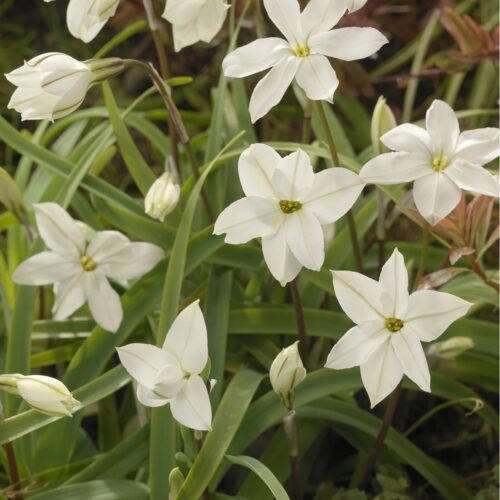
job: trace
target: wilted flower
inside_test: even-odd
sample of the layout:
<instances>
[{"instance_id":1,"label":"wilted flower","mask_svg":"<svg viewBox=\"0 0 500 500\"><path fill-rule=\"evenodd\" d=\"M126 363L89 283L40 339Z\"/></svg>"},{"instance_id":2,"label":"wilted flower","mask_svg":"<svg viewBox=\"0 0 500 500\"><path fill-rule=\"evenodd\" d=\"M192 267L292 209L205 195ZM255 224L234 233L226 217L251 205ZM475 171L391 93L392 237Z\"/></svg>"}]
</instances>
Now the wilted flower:
<instances>
[{"instance_id":1,"label":"wilted flower","mask_svg":"<svg viewBox=\"0 0 500 500\"><path fill-rule=\"evenodd\" d=\"M180 197L180 187L176 180L175 176L169 172L165 172L154 182L148 191L145 198L145 211L149 216L162 222L164 221L165 216L172 212L176 207Z\"/></svg>"},{"instance_id":2,"label":"wilted flower","mask_svg":"<svg viewBox=\"0 0 500 500\"><path fill-rule=\"evenodd\" d=\"M119 295L115 292L109 283L108 278L121 282L140 277L155 266L164 257L164 252L158 247L148 243L132 242L124 235L116 231L99 231L94 233L90 241L86 241L87 229L78 223L59 205L52 203L34 204L35 214L39 233L50 251L42 252L29 258L18 266L12 278L18 284L39 286L54 283L55 301L52 312L54 319L65 319L87 302L91 313L98 324L104 329L115 332L122 321L123 313Z\"/></svg>"},{"instance_id":3,"label":"wilted flower","mask_svg":"<svg viewBox=\"0 0 500 500\"><path fill-rule=\"evenodd\" d=\"M290 409L293 399L294 388L306 377L306 371L302 363L298 350L298 341L288 347L283 349L276 357L270 367L270 379L273 389L280 397L286 407Z\"/></svg>"},{"instance_id":4,"label":"wilted flower","mask_svg":"<svg viewBox=\"0 0 500 500\"><path fill-rule=\"evenodd\" d=\"M52 120L66 116L78 108L83 102L89 87L121 72L124 66L122 60L117 58L98 59L81 62L65 54L55 52L42 54L26 62L20 67L5 75L7 80L18 87L13 94L8 104L8 108L20 112L23 120L34 120L47 119Z\"/></svg>"},{"instance_id":5,"label":"wilted flower","mask_svg":"<svg viewBox=\"0 0 500 500\"><path fill-rule=\"evenodd\" d=\"M463 336L456 336L441 342L435 342L428 347L426 351L429 356L447 360L449 359L453 359L475 346L475 344L472 338Z\"/></svg>"},{"instance_id":6,"label":"wilted flower","mask_svg":"<svg viewBox=\"0 0 500 500\"><path fill-rule=\"evenodd\" d=\"M172 24L175 50L178 51L201 40L207 43L211 41L220 30L226 17L227 11L230 6L223 0L194 0L187 2L184 0L167 0L162 17Z\"/></svg>"},{"instance_id":7,"label":"wilted flower","mask_svg":"<svg viewBox=\"0 0 500 500\"><path fill-rule=\"evenodd\" d=\"M326 368L343 369L360 365L362 381L368 393L372 408L394 390L405 374L423 390L430 393L430 375L424 351L420 343L433 341L443 333L451 323L466 314L471 304L451 294L428 290L421 290L408 295L408 274L402 256L396 248L392 255L383 267L378 282L361 274L348 271L332 271L335 294L343 310L356 325L352 328L338 341L329 354L326 364Z\"/></svg>"},{"instance_id":8,"label":"wilted flower","mask_svg":"<svg viewBox=\"0 0 500 500\"><path fill-rule=\"evenodd\" d=\"M324 227L337 220L350 209L365 185L355 173L343 168L330 168L314 174L308 155L301 149L283 158L272 148L263 144L253 144L242 153L238 163L239 177L246 197L231 204L219 215L214 227L214 234L226 234L225 242L232 244L245 243L256 237L261 237L264 257L272 274L283 286L295 278L303 266L313 270L320 270L324 260Z\"/></svg>"},{"instance_id":9,"label":"wilted flower","mask_svg":"<svg viewBox=\"0 0 500 500\"><path fill-rule=\"evenodd\" d=\"M71 393L63 383L58 380L51 377L40 375L32 375L26 376L19 374L6 374L0 376L0 388L12 394L18 395L24 399L32 408L42 413L53 416L70 416L80 407L80 403L73 397Z\"/></svg>"},{"instance_id":10,"label":"wilted flower","mask_svg":"<svg viewBox=\"0 0 500 500\"><path fill-rule=\"evenodd\" d=\"M477 129L460 133L458 120L452 108L443 101L435 100L426 113L426 130L412 124L403 124L386 133L381 139L384 144L396 152L387 153L373 158L361 169L360 176L368 182L379 184L396 184L404 182L414 181L413 194L416 207L420 213L430 224L434 225L451 212L459 202L461 195L461 189L490 196L498 196L499 190L498 181L482 166L496 158L500 152L499 144L500 130L496 128Z\"/></svg>"},{"instance_id":11,"label":"wilted flower","mask_svg":"<svg viewBox=\"0 0 500 500\"><path fill-rule=\"evenodd\" d=\"M334 93L340 83L327 57L331 57L349 61L367 57L378 51L387 41L386 37L374 28L349 27L332 30L349 7L354 7L353 3L346 0L327 1L323 0L311 0L301 14L298 0L264 0L264 5L269 17L286 39L274 37L256 40L228 54L223 61L223 68L225 76L241 78L272 68L269 72L256 86L251 97L249 107L252 123L262 117L274 106L279 103L294 78L310 100L325 100L332 103Z\"/></svg>"},{"instance_id":12,"label":"wilted flower","mask_svg":"<svg viewBox=\"0 0 500 500\"><path fill-rule=\"evenodd\" d=\"M194 301L179 314L169 330L162 348L147 344L136 343L117 348L120 361L133 378L138 382L137 397L142 404L152 407L162 406L169 403L174 417L181 424L196 430L205 431L211 429L212 414L207 386L200 375L208 362L208 349L206 325L198 301Z\"/></svg>"}]
</instances>

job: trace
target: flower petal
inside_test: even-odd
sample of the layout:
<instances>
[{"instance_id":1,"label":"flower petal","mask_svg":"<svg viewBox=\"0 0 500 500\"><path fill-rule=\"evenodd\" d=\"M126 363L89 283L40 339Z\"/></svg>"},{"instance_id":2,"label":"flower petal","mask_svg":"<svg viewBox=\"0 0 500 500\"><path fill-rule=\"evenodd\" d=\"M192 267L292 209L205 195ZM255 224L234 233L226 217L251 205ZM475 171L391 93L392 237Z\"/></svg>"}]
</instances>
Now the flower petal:
<instances>
[{"instance_id":1,"label":"flower petal","mask_svg":"<svg viewBox=\"0 0 500 500\"><path fill-rule=\"evenodd\" d=\"M244 192L246 196L254 196L268 198L277 197L272 181L272 177L276 167L282 160L281 156L272 148L264 144L253 144L242 152L238 161L238 168L239 178Z\"/></svg>"},{"instance_id":2,"label":"flower petal","mask_svg":"<svg viewBox=\"0 0 500 500\"><path fill-rule=\"evenodd\" d=\"M54 203L40 203L33 205L38 229L41 237L49 248L57 252L66 252L73 253L79 256L83 251L85 247L85 240L84 233L71 216L60 206Z\"/></svg>"},{"instance_id":3,"label":"flower petal","mask_svg":"<svg viewBox=\"0 0 500 500\"><path fill-rule=\"evenodd\" d=\"M384 311L387 316L400 319L407 311L409 297L408 290L408 274L402 254L396 248L382 268L379 280L380 284L388 295L390 306L390 310Z\"/></svg>"},{"instance_id":4,"label":"flower petal","mask_svg":"<svg viewBox=\"0 0 500 500\"><path fill-rule=\"evenodd\" d=\"M300 58L291 55L283 58L258 82L252 94L249 105L252 124L266 114L274 106L280 102L284 94L295 76L300 63Z\"/></svg>"},{"instance_id":5,"label":"flower petal","mask_svg":"<svg viewBox=\"0 0 500 500\"><path fill-rule=\"evenodd\" d=\"M403 329L391 336L391 342L395 353L400 362L404 372L408 377L424 391L430 392L430 374L425 354L419 339L412 330L410 326L405 326Z\"/></svg>"},{"instance_id":6,"label":"flower petal","mask_svg":"<svg viewBox=\"0 0 500 500\"><path fill-rule=\"evenodd\" d=\"M496 158L500 155L500 129L489 127L487 128L478 129L462 132L459 137L457 147L454 154L454 158L459 158L475 164L482 165L488 163Z\"/></svg>"},{"instance_id":7,"label":"flower petal","mask_svg":"<svg viewBox=\"0 0 500 500\"><path fill-rule=\"evenodd\" d=\"M396 355L393 348L389 336L386 342L373 352L369 359L361 365L361 375L363 384L368 394L372 408L392 392L397 386L403 375L403 370L401 364Z\"/></svg>"},{"instance_id":8,"label":"flower petal","mask_svg":"<svg viewBox=\"0 0 500 500\"><path fill-rule=\"evenodd\" d=\"M312 212L322 225L330 224L339 219L352 207L366 184L358 175L344 168L339 167L327 169L315 174L312 187L303 200L304 208Z\"/></svg>"},{"instance_id":9,"label":"flower petal","mask_svg":"<svg viewBox=\"0 0 500 500\"><path fill-rule=\"evenodd\" d=\"M286 239L286 231L282 225L274 234L262 237L262 246L264 258L269 269L274 278L280 282L281 286L284 286L295 278L301 270L302 266L292 253L288 246Z\"/></svg>"},{"instance_id":10,"label":"flower petal","mask_svg":"<svg viewBox=\"0 0 500 500\"><path fill-rule=\"evenodd\" d=\"M181 50L185 47L192 45L199 41L200 39L196 30L193 25L193 21L188 22L190 23L184 24L172 24L172 32L174 43L174 48L175 52L179 52Z\"/></svg>"},{"instance_id":11,"label":"flower petal","mask_svg":"<svg viewBox=\"0 0 500 500\"><path fill-rule=\"evenodd\" d=\"M460 201L461 193L460 189L448 176L443 173L434 172L415 181L413 189L413 195L416 207L422 216L432 225L436 224L450 213Z\"/></svg>"},{"instance_id":12,"label":"flower petal","mask_svg":"<svg viewBox=\"0 0 500 500\"><path fill-rule=\"evenodd\" d=\"M444 156L449 159L451 158L456 148L460 132L458 120L454 111L448 104L440 100L434 100L426 114L426 127L431 139L432 151L435 157Z\"/></svg>"},{"instance_id":13,"label":"flower petal","mask_svg":"<svg viewBox=\"0 0 500 500\"><path fill-rule=\"evenodd\" d=\"M385 327L385 322L381 319L369 322L358 325L350 329L333 347L328 356L325 366L326 368L341 369L349 368L360 365L367 361L372 353L387 340L389 333Z\"/></svg>"},{"instance_id":14,"label":"flower petal","mask_svg":"<svg viewBox=\"0 0 500 500\"><path fill-rule=\"evenodd\" d=\"M147 388L154 389L159 371L166 366L175 362L170 354L156 346L142 343L134 343L116 348L120 361L129 374L140 384Z\"/></svg>"},{"instance_id":15,"label":"flower petal","mask_svg":"<svg viewBox=\"0 0 500 500\"><path fill-rule=\"evenodd\" d=\"M198 35L201 41L208 43L215 37L220 30L223 24L230 6L222 0L207 0L204 4L200 12L198 13L196 25Z\"/></svg>"},{"instance_id":16,"label":"flower petal","mask_svg":"<svg viewBox=\"0 0 500 500\"><path fill-rule=\"evenodd\" d=\"M100 327L113 333L117 331L123 318L123 311L119 295L112 288L103 274L98 271L92 271L83 273L83 282L85 289L85 293L91 314Z\"/></svg>"},{"instance_id":17,"label":"flower petal","mask_svg":"<svg viewBox=\"0 0 500 500\"><path fill-rule=\"evenodd\" d=\"M339 84L339 82L335 71L326 57L320 54L316 54L303 58L296 75L296 80L298 84L305 92L308 98L312 100L325 100L332 103L334 94Z\"/></svg>"},{"instance_id":18,"label":"flower petal","mask_svg":"<svg viewBox=\"0 0 500 500\"><path fill-rule=\"evenodd\" d=\"M383 310L381 299L384 290L378 282L359 273L348 271L331 271L333 278L333 284L336 297L345 313L349 316L350 319L357 324L384 319Z\"/></svg>"},{"instance_id":19,"label":"flower petal","mask_svg":"<svg viewBox=\"0 0 500 500\"><path fill-rule=\"evenodd\" d=\"M309 37L315 33L327 31L331 30L339 21L346 11L347 6L344 1L318 0L310 0L301 14L301 19L303 34L305 38Z\"/></svg>"},{"instance_id":20,"label":"flower petal","mask_svg":"<svg viewBox=\"0 0 500 500\"><path fill-rule=\"evenodd\" d=\"M72 261L65 256L55 252L46 251L35 255L22 262L16 269L11 279L16 283L24 285L43 285L62 281L70 278L82 271L80 263L74 260Z\"/></svg>"},{"instance_id":21,"label":"flower petal","mask_svg":"<svg viewBox=\"0 0 500 500\"><path fill-rule=\"evenodd\" d=\"M159 407L164 405L170 401L169 399L160 396L154 392L150 389L138 383L137 388L137 398L139 402L145 406L152 407Z\"/></svg>"},{"instance_id":22,"label":"flower petal","mask_svg":"<svg viewBox=\"0 0 500 500\"><path fill-rule=\"evenodd\" d=\"M67 25L70 32L74 37L82 40L83 42L88 43L94 39L107 22L108 18L101 20L96 16L89 14L88 9L88 2L81 0L70 0L67 8L66 17Z\"/></svg>"},{"instance_id":23,"label":"flower petal","mask_svg":"<svg viewBox=\"0 0 500 500\"><path fill-rule=\"evenodd\" d=\"M316 271L319 271L324 261L324 234L320 223L314 215L305 210L299 210L296 212L285 216L285 227L287 243L291 251L295 257L303 266Z\"/></svg>"},{"instance_id":24,"label":"flower petal","mask_svg":"<svg viewBox=\"0 0 500 500\"><path fill-rule=\"evenodd\" d=\"M301 20L299 4L297 0L264 0L264 6L269 17L275 25L287 39L291 43L299 43L302 38Z\"/></svg>"},{"instance_id":25,"label":"flower petal","mask_svg":"<svg viewBox=\"0 0 500 500\"><path fill-rule=\"evenodd\" d=\"M52 313L53 319L58 320L65 319L68 317L81 307L86 301L85 292L83 282L83 273L79 273L68 280L62 282L56 283L54 287L55 300L52 309Z\"/></svg>"},{"instance_id":26,"label":"flower petal","mask_svg":"<svg viewBox=\"0 0 500 500\"><path fill-rule=\"evenodd\" d=\"M166 337L163 345L163 349L176 358L184 371L190 374L199 374L204 368L208 360L208 350L207 331L205 321L199 305L198 299L183 310L177 317L171 326Z\"/></svg>"},{"instance_id":27,"label":"flower petal","mask_svg":"<svg viewBox=\"0 0 500 500\"><path fill-rule=\"evenodd\" d=\"M206 387L200 376L196 375L192 375L186 382L183 388L177 396L171 400L171 410L174 417L178 422L185 426L196 430L205 431L211 430L212 412L208 392Z\"/></svg>"},{"instance_id":28,"label":"flower petal","mask_svg":"<svg viewBox=\"0 0 500 500\"><path fill-rule=\"evenodd\" d=\"M443 171L459 188L470 191L476 194L482 194L495 197L499 197L499 182L493 175L484 168L480 166L461 159L457 159Z\"/></svg>"},{"instance_id":29,"label":"flower petal","mask_svg":"<svg viewBox=\"0 0 500 500\"><path fill-rule=\"evenodd\" d=\"M429 158L429 164L432 160L431 143L429 133L423 128L413 124L401 124L386 133L381 138L382 143L392 150L420 154Z\"/></svg>"},{"instance_id":30,"label":"flower petal","mask_svg":"<svg viewBox=\"0 0 500 500\"><path fill-rule=\"evenodd\" d=\"M429 162L428 158L421 154L401 152L393 152L379 155L367 162L362 168L359 175L363 179L367 182L378 184L397 184L412 181L420 178L433 172Z\"/></svg>"},{"instance_id":31,"label":"flower petal","mask_svg":"<svg viewBox=\"0 0 500 500\"><path fill-rule=\"evenodd\" d=\"M226 233L225 242L231 244L238 244L245 243L254 238L265 236L274 232L279 225L283 215L279 207L278 201L273 199L254 197L246 197L234 202L225 209L218 217L215 223L214 230L214 234L218 235Z\"/></svg>"},{"instance_id":32,"label":"flower petal","mask_svg":"<svg viewBox=\"0 0 500 500\"><path fill-rule=\"evenodd\" d=\"M302 193L313 185L315 177L309 156L303 150L299 149L297 151L286 156L281 159L274 172L272 181L276 191L281 200L285 200L296 201L300 199Z\"/></svg>"},{"instance_id":33,"label":"flower petal","mask_svg":"<svg viewBox=\"0 0 500 500\"><path fill-rule=\"evenodd\" d=\"M313 54L319 54L347 61L356 60L368 57L377 52L384 44L388 43L387 39L379 30L369 27L345 27L315 34L309 39L309 46Z\"/></svg>"},{"instance_id":34,"label":"flower petal","mask_svg":"<svg viewBox=\"0 0 500 500\"><path fill-rule=\"evenodd\" d=\"M239 78L248 76L265 70L274 66L288 54L291 54L291 49L287 42L281 38L273 37L256 40L235 50L227 55L222 62L223 71L225 76Z\"/></svg>"},{"instance_id":35,"label":"flower petal","mask_svg":"<svg viewBox=\"0 0 500 500\"><path fill-rule=\"evenodd\" d=\"M460 298L448 293L429 290L419 290L410 295L407 314L404 320L405 325L411 326L412 331L416 333L421 341L428 342L436 339L455 321L466 314L472 304Z\"/></svg>"}]
</instances>

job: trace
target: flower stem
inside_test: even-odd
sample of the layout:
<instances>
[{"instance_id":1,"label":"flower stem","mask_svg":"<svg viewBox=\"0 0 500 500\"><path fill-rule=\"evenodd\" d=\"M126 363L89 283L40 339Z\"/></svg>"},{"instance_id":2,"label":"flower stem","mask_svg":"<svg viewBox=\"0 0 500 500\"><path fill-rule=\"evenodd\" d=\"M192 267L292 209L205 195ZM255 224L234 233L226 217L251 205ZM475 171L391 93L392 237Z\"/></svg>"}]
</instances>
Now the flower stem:
<instances>
[{"instance_id":1,"label":"flower stem","mask_svg":"<svg viewBox=\"0 0 500 500\"><path fill-rule=\"evenodd\" d=\"M11 442L7 442L3 444L4 451L5 449L7 459L9 476L12 487L15 493L10 496L10 498L21 500L24 498L21 492L21 487L20 478L17 466L14 450Z\"/></svg>"},{"instance_id":2,"label":"flower stem","mask_svg":"<svg viewBox=\"0 0 500 500\"><path fill-rule=\"evenodd\" d=\"M498 292L499 290L499 285L495 281L491 279L486 275L479 262L477 258L472 253L469 257L474 273L478 275L486 284L494 289Z\"/></svg>"},{"instance_id":3,"label":"flower stem","mask_svg":"<svg viewBox=\"0 0 500 500\"><path fill-rule=\"evenodd\" d=\"M195 430L194 433L195 440L197 453L201 451L203 444L203 435L201 431ZM210 495L208 489L203 490L203 500L208 500L210 499Z\"/></svg>"},{"instance_id":4,"label":"flower stem","mask_svg":"<svg viewBox=\"0 0 500 500\"><path fill-rule=\"evenodd\" d=\"M377 201L377 213L376 237L378 244L378 269L379 274L385 262L385 250L386 234L385 219L386 199L384 194L381 190L377 189L376 193Z\"/></svg>"},{"instance_id":5,"label":"flower stem","mask_svg":"<svg viewBox=\"0 0 500 500\"><path fill-rule=\"evenodd\" d=\"M312 109L312 101L309 99L307 99L304 110L303 122L302 133L302 144L310 144L311 129Z\"/></svg>"},{"instance_id":6,"label":"flower stem","mask_svg":"<svg viewBox=\"0 0 500 500\"><path fill-rule=\"evenodd\" d=\"M289 453L291 469L292 491L292 500L301 500L302 498L300 476L299 472L298 451L298 433L297 429L296 412L291 405L288 412L283 418L283 423L285 435L287 439L289 447Z\"/></svg>"},{"instance_id":7,"label":"flower stem","mask_svg":"<svg viewBox=\"0 0 500 500\"><path fill-rule=\"evenodd\" d=\"M307 355L308 351L306 331L305 322L302 304L297 284L297 280L295 279L289 283L289 287L295 311L298 335L299 343L299 352L303 365L307 367Z\"/></svg>"},{"instance_id":8,"label":"flower stem","mask_svg":"<svg viewBox=\"0 0 500 500\"><path fill-rule=\"evenodd\" d=\"M358 272L363 273L363 266L362 255L357 235L355 220L351 209L346 213L346 218L349 230L351 243L356 266ZM340 160L337 151L333 135L330 127L321 101L316 101L317 108L322 124L327 136L327 140L331 158L334 167L340 167Z\"/></svg>"},{"instance_id":9,"label":"flower stem","mask_svg":"<svg viewBox=\"0 0 500 500\"><path fill-rule=\"evenodd\" d=\"M427 222L424 222L422 229L422 245L420 257L419 267L415 279L413 289L417 290L421 280L424 275L427 264L429 244L429 226Z\"/></svg>"},{"instance_id":10,"label":"flower stem","mask_svg":"<svg viewBox=\"0 0 500 500\"><path fill-rule=\"evenodd\" d=\"M384 441L392 422L401 391L401 385L399 384L398 386L389 397L382 423L375 441L366 459L358 482L351 487L358 488L363 489L363 488L367 481L372 468L375 463L382 448Z\"/></svg>"}]
</instances>

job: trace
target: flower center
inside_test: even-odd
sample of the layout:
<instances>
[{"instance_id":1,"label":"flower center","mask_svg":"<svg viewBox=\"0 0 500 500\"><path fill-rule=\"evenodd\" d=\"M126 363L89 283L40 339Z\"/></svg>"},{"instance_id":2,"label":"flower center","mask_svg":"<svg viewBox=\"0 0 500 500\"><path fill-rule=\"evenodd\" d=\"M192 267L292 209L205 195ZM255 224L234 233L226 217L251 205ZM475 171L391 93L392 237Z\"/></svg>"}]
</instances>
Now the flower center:
<instances>
[{"instance_id":1,"label":"flower center","mask_svg":"<svg viewBox=\"0 0 500 500\"><path fill-rule=\"evenodd\" d=\"M432 169L437 172L442 172L448 165L448 160L449 159L442 155L434 158L431 165Z\"/></svg>"},{"instance_id":2,"label":"flower center","mask_svg":"<svg viewBox=\"0 0 500 500\"><path fill-rule=\"evenodd\" d=\"M295 52L296 56L302 58L310 56L310 48L307 46L297 45L295 49Z\"/></svg>"},{"instance_id":3,"label":"flower center","mask_svg":"<svg viewBox=\"0 0 500 500\"><path fill-rule=\"evenodd\" d=\"M390 317L392 318L386 318L385 323L386 328L391 332L398 332L402 329L404 325L403 321L397 318Z\"/></svg>"},{"instance_id":4,"label":"flower center","mask_svg":"<svg viewBox=\"0 0 500 500\"><path fill-rule=\"evenodd\" d=\"M302 204L299 201L281 200L280 199L279 204L280 208L283 213L288 214L294 213L302 208Z\"/></svg>"},{"instance_id":5,"label":"flower center","mask_svg":"<svg viewBox=\"0 0 500 500\"><path fill-rule=\"evenodd\" d=\"M83 269L83 270L87 272L95 270L97 266L96 264L91 257L85 255L80 258L80 262Z\"/></svg>"}]
</instances>

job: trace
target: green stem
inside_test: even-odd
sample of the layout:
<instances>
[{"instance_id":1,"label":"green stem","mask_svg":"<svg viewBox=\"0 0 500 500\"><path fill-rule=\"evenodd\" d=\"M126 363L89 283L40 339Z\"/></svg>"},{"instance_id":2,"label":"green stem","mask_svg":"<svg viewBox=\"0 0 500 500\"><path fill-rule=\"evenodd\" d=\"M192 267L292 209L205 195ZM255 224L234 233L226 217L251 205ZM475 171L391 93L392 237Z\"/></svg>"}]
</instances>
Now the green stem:
<instances>
[{"instance_id":1,"label":"green stem","mask_svg":"<svg viewBox=\"0 0 500 500\"><path fill-rule=\"evenodd\" d=\"M413 290L417 290L420 282L425 273L425 271L427 264L429 245L429 226L427 222L425 222L422 228L422 241L420 258L419 267L415 278Z\"/></svg>"},{"instance_id":2,"label":"green stem","mask_svg":"<svg viewBox=\"0 0 500 500\"><path fill-rule=\"evenodd\" d=\"M310 144L311 129L312 109L312 100L307 99L304 110L303 124L302 131L302 144Z\"/></svg>"},{"instance_id":3,"label":"green stem","mask_svg":"<svg viewBox=\"0 0 500 500\"><path fill-rule=\"evenodd\" d=\"M334 167L340 167L340 160L337 151L333 135L329 125L328 120L321 101L315 101L321 122L327 136L327 140L331 158L333 163Z\"/></svg>"},{"instance_id":4,"label":"green stem","mask_svg":"<svg viewBox=\"0 0 500 500\"><path fill-rule=\"evenodd\" d=\"M291 469L292 491L292 500L301 500L302 498L300 475L298 456L298 437L296 413L291 405L288 412L283 418L284 433L288 442Z\"/></svg>"},{"instance_id":5,"label":"green stem","mask_svg":"<svg viewBox=\"0 0 500 500\"><path fill-rule=\"evenodd\" d=\"M378 269L379 274L385 262L385 252L386 232L385 221L386 203L386 199L384 194L381 190L377 189L376 191L377 201L377 218L376 233L376 237L378 244Z\"/></svg>"},{"instance_id":6,"label":"green stem","mask_svg":"<svg viewBox=\"0 0 500 500\"><path fill-rule=\"evenodd\" d=\"M295 279L289 283L289 287L295 311L297 327L299 342L299 351L302 362L304 366L307 366L307 355L308 351L306 331L304 315L303 309L301 301L300 295L297 284L297 280Z\"/></svg>"}]
</instances>

